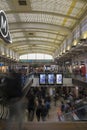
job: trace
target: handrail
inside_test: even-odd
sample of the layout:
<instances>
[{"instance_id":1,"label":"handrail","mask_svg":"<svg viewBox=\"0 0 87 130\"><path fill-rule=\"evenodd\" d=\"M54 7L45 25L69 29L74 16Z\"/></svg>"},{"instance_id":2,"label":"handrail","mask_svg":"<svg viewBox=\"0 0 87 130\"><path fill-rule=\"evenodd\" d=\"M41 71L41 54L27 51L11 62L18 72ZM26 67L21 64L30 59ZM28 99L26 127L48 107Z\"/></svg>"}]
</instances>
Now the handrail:
<instances>
[{"instance_id":1,"label":"handrail","mask_svg":"<svg viewBox=\"0 0 87 130\"><path fill-rule=\"evenodd\" d=\"M63 116L66 117L68 116L72 118L73 117L74 119L74 115L76 119L73 120L75 121L79 121L77 120L81 121L80 120L82 121L83 120L87 120L87 119L80 119L80 118L77 113L77 111L82 110L80 109L85 109L86 108L87 110L87 104L84 104L84 106L77 108L67 113L64 113Z\"/></svg>"},{"instance_id":2,"label":"handrail","mask_svg":"<svg viewBox=\"0 0 87 130\"><path fill-rule=\"evenodd\" d=\"M8 116L8 107L7 107L2 104L0 106L0 119L6 119Z\"/></svg>"}]
</instances>

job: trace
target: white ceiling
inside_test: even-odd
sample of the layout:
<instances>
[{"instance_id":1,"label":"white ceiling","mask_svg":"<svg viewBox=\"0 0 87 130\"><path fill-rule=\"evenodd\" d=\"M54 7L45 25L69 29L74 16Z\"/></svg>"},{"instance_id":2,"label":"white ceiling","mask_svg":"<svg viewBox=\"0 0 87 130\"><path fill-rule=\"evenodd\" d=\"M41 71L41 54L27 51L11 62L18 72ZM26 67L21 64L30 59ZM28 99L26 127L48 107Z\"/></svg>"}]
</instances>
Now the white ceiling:
<instances>
[{"instance_id":1,"label":"white ceiling","mask_svg":"<svg viewBox=\"0 0 87 130\"><path fill-rule=\"evenodd\" d=\"M79 22L86 11L87 9L87 0L0 0L0 10L4 10L6 12L8 20L10 30L12 38L12 44L6 45L11 49L12 49L20 54L20 55L28 53L42 53L49 54L53 55L58 48L63 42L66 38L72 31L77 23ZM19 1L25 2L25 5L21 5L20 6Z\"/></svg>"}]
</instances>

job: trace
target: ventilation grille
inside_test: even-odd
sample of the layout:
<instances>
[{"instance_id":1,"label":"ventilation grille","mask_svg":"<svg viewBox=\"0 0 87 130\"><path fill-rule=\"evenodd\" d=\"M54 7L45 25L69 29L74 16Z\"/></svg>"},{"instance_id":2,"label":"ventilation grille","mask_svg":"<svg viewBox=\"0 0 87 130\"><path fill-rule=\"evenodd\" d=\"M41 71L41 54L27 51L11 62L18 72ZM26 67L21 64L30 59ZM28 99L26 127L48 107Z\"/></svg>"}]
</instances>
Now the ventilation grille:
<instances>
[{"instance_id":1,"label":"ventilation grille","mask_svg":"<svg viewBox=\"0 0 87 130\"><path fill-rule=\"evenodd\" d=\"M33 32L29 32L28 35L30 36L34 36L34 33Z\"/></svg>"},{"instance_id":2,"label":"ventilation grille","mask_svg":"<svg viewBox=\"0 0 87 130\"><path fill-rule=\"evenodd\" d=\"M19 5L26 6L24 5L28 5L27 4L26 0L18 0Z\"/></svg>"}]
</instances>

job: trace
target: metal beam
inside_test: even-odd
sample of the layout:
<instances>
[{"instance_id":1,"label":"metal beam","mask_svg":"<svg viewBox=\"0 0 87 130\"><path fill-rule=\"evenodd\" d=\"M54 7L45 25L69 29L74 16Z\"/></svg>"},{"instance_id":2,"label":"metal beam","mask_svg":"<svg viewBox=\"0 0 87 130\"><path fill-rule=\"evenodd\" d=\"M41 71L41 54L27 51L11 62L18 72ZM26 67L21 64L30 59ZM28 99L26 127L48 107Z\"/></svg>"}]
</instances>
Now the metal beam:
<instances>
[{"instance_id":1,"label":"metal beam","mask_svg":"<svg viewBox=\"0 0 87 130\"><path fill-rule=\"evenodd\" d=\"M48 51L44 50L38 50L34 49L36 50L26 50L19 52L18 51L19 55L21 55L29 53L31 54L32 53L39 53L50 54L52 56L53 56L53 52Z\"/></svg>"},{"instance_id":2,"label":"metal beam","mask_svg":"<svg viewBox=\"0 0 87 130\"><path fill-rule=\"evenodd\" d=\"M26 51L33 51L34 53L35 49L38 53L42 51L47 52L47 51L53 54L54 50L44 49L39 48L36 48L32 49L26 49L28 50L24 49L20 51L19 50L15 51L19 53Z\"/></svg>"},{"instance_id":3,"label":"metal beam","mask_svg":"<svg viewBox=\"0 0 87 130\"><path fill-rule=\"evenodd\" d=\"M60 33L56 32L58 31L50 30L50 31L46 29L39 29L35 28L31 28L29 29L23 30L24 33L29 32L40 32L52 34L57 34L57 35L65 37L66 35L63 33L64 34ZM19 33L23 31L18 30L10 30L11 34L14 33Z\"/></svg>"},{"instance_id":4,"label":"metal beam","mask_svg":"<svg viewBox=\"0 0 87 130\"><path fill-rule=\"evenodd\" d=\"M71 4L67 13L67 14L69 17L72 12L78 0L73 0ZM63 22L62 25L64 26L66 23L68 19L68 18L65 17Z\"/></svg>"},{"instance_id":5,"label":"metal beam","mask_svg":"<svg viewBox=\"0 0 87 130\"><path fill-rule=\"evenodd\" d=\"M28 38L33 38L31 39L36 38L40 38L52 40L54 40L56 39L53 38L41 36L27 36L25 37L29 39L26 40L32 40ZM13 38L13 43L16 38L17 40L16 41L21 38L21 42L23 38L26 38L24 37L19 37L21 36ZM64 40L57 39L55 40L57 41L63 42L62 41ZM43 41L44 41L44 40L43 39Z\"/></svg>"},{"instance_id":6,"label":"metal beam","mask_svg":"<svg viewBox=\"0 0 87 130\"><path fill-rule=\"evenodd\" d=\"M42 44L34 45L29 45L25 44L23 45L19 44L21 45L10 47L15 50L16 50L20 48L30 47L36 46L34 47L38 46L36 47L43 47L56 49L58 46L53 45L55 46L49 45L44 44L46 45L43 44L41 45ZM27 49L28 48L26 48L26 49Z\"/></svg>"},{"instance_id":7,"label":"metal beam","mask_svg":"<svg viewBox=\"0 0 87 130\"><path fill-rule=\"evenodd\" d=\"M68 27L67 27L60 25L56 25L47 23L39 22L30 22L32 23L26 22L13 22L15 23L10 23L9 26L10 30L21 29L27 29L31 28L35 29L33 28L41 29L54 30L58 32L59 30L61 34L62 30L63 31L67 33L71 33L72 30Z\"/></svg>"},{"instance_id":8,"label":"metal beam","mask_svg":"<svg viewBox=\"0 0 87 130\"><path fill-rule=\"evenodd\" d=\"M19 11L21 10L16 10L12 11L6 11L6 14L17 14L21 13L22 15L22 13L33 14L37 14L38 15L39 14L44 15L42 14L46 15L50 15L64 18L68 18L69 19L78 21L79 19L76 17L67 15L60 13L50 12L44 11L30 10L29 11L27 10Z\"/></svg>"},{"instance_id":9,"label":"metal beam","mask_svg":"<svg viewBox=\"0 0 87 130\"><path fill-rule=\"evenodd\" d=\"M29 49L25 50L27 49L20 50L16 50L16 52L20 53L28 50L29 52L29 50L33 52L36 50L38 54L39 53L42 51L47 52L47 51L53 54L54 52L54 50L44 49L39 48L35 48L33 49Z\"/></svg>"},{"instance_id":10,"label":"metal beam","mask_svg":"<svg viewBox=\"0 0 87 130\"><path fill-rule=\"evenodd\" d=\"M29 40L29 43L27 39L27 42L26 40L22 41L24 40L20 41L19 41L12 44L10 44L6 45L10 48L13 47L20 45L28 44L28 45L32 44L32 45L36 44L36 45L40 44L53 45L51 46L55 45L53 46L57 45L56 46L60 45L60 43L55 43L54 45L54 42L51 42L39 40L35 41L33 40Z\"/></svg>"},{"instance_id":11,"label":"metal beam","mask_svg":"<svg viewBox=\"0 0 87 130\"><path fill-rule=\"evenodd\" d=\"M50 48L45 46L42 47L44 48L37 46L32 46L25 48L21 48L21 46L18 50L17 48L18 51L27 50L31 50L36 49L37 50L38 49L51 51L55 50L55 48L51 47Z\"/></svg>"},{"instance_id":12,"label":"metal beam","mask_svg":"<svg viewBox=\"0 0 87 130\"><path fill-rule=\"evenodd\" d=\"M52 49L56 49L56 47L50 46L44 46L43 44L41 45L35 45L31 46L33 45L27 45L28 44L21 46L20 44L20 47L15 47L17 48L14 47L16 51L16 49L21 50L23 47L23 49L28 49L28 48L31 49L29 48L33 48L44 47L41 49L45 48L48 49L46 48ZM26 48L26 45L28 47ZM25 47L24 47L24 46L25 46Z\"/></svg>"}]
</instances>

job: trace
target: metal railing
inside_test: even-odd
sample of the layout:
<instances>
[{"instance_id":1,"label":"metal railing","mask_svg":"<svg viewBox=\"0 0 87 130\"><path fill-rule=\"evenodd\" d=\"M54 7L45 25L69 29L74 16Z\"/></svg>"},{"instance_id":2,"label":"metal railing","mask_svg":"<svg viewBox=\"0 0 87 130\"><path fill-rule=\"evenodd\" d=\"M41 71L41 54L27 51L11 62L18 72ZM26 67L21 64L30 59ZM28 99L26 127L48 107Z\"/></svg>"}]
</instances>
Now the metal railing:
<instances>
[{"instance_id":1,"label":"metal railing","mask_svg":"<svg viewBox=\"0 0 87 130\"><path fill-rule=\"evenodd\" d=\"M87 104L85 104L85 105L77 108L69 112L64 114L64 117L65 121L87 121Z\"/></svg>"}]
</instances>

